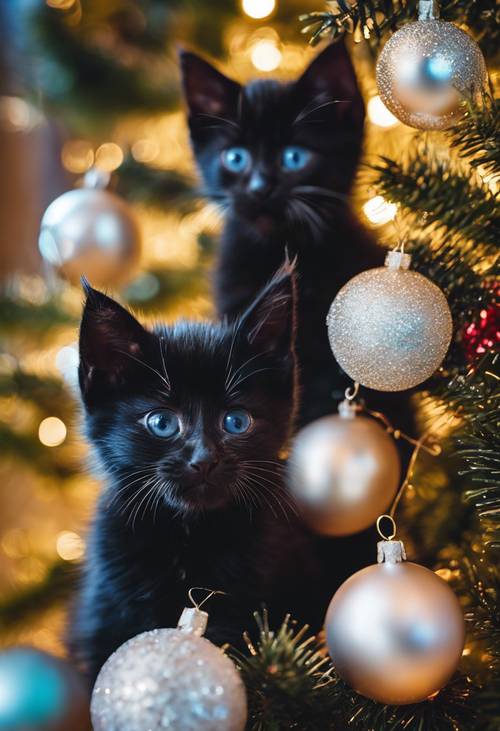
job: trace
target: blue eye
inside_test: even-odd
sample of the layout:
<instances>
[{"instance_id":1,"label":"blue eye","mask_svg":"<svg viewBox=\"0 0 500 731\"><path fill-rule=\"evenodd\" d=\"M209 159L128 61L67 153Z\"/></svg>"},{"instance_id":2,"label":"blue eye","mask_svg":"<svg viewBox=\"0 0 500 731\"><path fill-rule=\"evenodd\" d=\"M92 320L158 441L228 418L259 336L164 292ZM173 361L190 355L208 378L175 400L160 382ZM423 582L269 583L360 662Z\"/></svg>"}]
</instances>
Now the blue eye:
<instances>
[{"instance_id":1,"label":"blue eye","mask_svg":"<svg viewBox=\"0 0 500 731\"><path fill-rule=\"evenodd\" d=\"M222 163L228 170L235 173L239 173L244 171L250 166L251 156L247 149L240 147L233 147L226 150L222 153Z\"/></svg>"},{"instance_id":2,"label":"blue eye","mask_svg":"<svg viewBox=\"0 0 500 731\"><path fill-rule=\"evenodd\" d=\"M162 438L168 438L173 436L180 431L180 422L178 416L172 411L168 409L162 409L148 414L145 420L145 423L150 432L155 436Z\"/></svg>"},{"instance_id":3,"label":"blue eye","mask_svg":"<svg viewBox=\"0 0 500 731\"><path fill-rule=\"evenodd\" d=\"M227 412L224 417L223 422L224 430L229 433L236 435L246 433L249 429L252 422L250 414L246 411L242 409L234 409Z\"/></svg>"},{"instance_id":4,"label":"blue eye","mask_svg":"<svg viewBox=\"0 0 500 731\"><path fill-rule=\"evenodd\" d=\"M302 147L296 146L285 147L282 156L282 166L284 170L291 171L297 171L302 169L306 166L310 159L310 152Z\"/></svg>"}]
</instances>

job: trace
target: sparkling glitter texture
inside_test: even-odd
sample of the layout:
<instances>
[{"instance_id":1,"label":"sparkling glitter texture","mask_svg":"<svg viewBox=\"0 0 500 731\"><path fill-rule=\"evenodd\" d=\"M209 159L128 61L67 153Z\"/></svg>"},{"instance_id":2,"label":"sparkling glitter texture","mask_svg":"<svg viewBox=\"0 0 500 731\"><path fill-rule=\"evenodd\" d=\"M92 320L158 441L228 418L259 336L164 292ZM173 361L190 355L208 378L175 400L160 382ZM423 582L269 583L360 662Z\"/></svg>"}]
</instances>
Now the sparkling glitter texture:
<instances>
[{"instance_id":1,"label":"sparkling glitter texture","mask_svg":"<svg viewBox=\"0 0 500 731\"><path fill-rule=\"evenodd\" d=\"M399 391L413 387L430 377L442 362L451 340L452 328L451 314L444 294L435 284L418 272L382 267L365 271L351 279L339 292L332 304L327 318L328 334L333 354L340 365L351 378L364 386L381 391Z\"/></svg>"},{"instance_id":2,"label":"sparkling glitter texture","mask_svg":"<svg viewBox=\"0 0 500 731\"><path fill-rule=\"evenodd\" d=\"M400 541L385 541L378 545L379 563L358 571L343 584L333 597L326 616L325 627L329 652L337 671L355 690L367 697L382 703L400 705L422 701L445 685L455 670L462 653L465 635L463 614L456 596L445 581L430 570L416 564L404 561L404 548Z\"/></svg>"},{"instance_id":3,"label":"sparkling glitter texture","mask_svg":"<svg viewBox=\"0 0 500 731\"><path fill-rule=\"evenodd\" d=\"M445 129L455 123L461 114L461 102L466 98L477 95L486 83L487 75L485 63L480 48L471 37L451 23L437 19L427 19L408 24L399 29L386 43L377 61L376 74L379 93L385 105L401 122L418 129Z\"/></svg>"},{"instance_id":4,"label":"sparkling glitter texture","mask_svg":"<svg viewBox=\"0 0 500 731\"><path fill-rule=\"evenodd\" d=\"M94 731L218 731L243 731L246 723L247 713L245 688L233 663L222 651L205 638L176 629L158 629L140 634L124 644L108 659L97 678L92 697L91 712Z\"/></svg>"}]
</instances>

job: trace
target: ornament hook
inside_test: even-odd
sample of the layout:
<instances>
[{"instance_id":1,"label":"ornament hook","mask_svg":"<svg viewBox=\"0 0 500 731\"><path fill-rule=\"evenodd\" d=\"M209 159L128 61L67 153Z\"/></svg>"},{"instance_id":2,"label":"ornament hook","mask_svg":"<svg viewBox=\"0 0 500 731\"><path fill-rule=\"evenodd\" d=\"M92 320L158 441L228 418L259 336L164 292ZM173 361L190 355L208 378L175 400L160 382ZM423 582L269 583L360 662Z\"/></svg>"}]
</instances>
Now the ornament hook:
<instances>
[{"instance_id":1,"label":"ornament hook","mask_svg":"<svg viewBox=\"0 0 500 731\"><path fill-rule=\"evenodd\" d=\"M345 399L348 401L353 401L356 397L358 394L360 388L360 384L358 382L354 382L352 387L347 387L345 391Z\"/></svg>"},{"instance_id":2,"label":"ornament hook","mask_svg":"<svg viewBox=\"0 0 500 731\"><path fill-rule=\"evenodd\" d=\"M394 519L391 515L387 514L383 514L378 517L376 523L376 527L377 531L382 539L386 541L392 541L396 535L396 531L397 529L396 524ZM381 522L385 519L390 521L392 527L392 531L390 535L385 535L385 534L381 527Z\"/></svg>"},{"instance_id":3,"label":"ornament hook","mask_svg":"<svg viewBox=\"0 0 500 731\"><path fill-rule=\"evenodd\" d=\"M200 610L203 605L214 595L227 595L227 592L219 590L214 590L209 588L203 587L191 587L188 592L188 596L195 609ZM208 593L198 604L193 597L193 591L203 591Z\"/></svg>"}]
</instances>

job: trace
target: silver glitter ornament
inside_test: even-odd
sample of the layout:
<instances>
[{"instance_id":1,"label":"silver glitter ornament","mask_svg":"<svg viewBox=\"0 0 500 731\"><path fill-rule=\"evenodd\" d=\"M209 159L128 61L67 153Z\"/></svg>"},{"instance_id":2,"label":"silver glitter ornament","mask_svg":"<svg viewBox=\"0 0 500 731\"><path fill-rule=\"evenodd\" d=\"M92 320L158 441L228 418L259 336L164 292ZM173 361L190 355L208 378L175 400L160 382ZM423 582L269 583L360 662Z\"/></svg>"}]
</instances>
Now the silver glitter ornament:
<instances>
[{"instance_id":1,"label":"silver glitter ornament","mask_svg":"<svg viewBox=\"0 0 500 731\"><path fill-rule=\"evenodd\" d=\"M381 391L397 391L414 387L430 377L441 364L448 349L452 333L452 320L450 310L443 292L431 281L417 272L407 270L411 259L408 255L393 251L388 254L385 267L367 270L354 277L340 290L332 304L327 319L328 335L333 353L339 364L350 377L364 386Z\"/></svg>"},{"instance_id":2,"label":"silver glitter ornament","mask_svg":"<svg viewBox=\"0 0 500 731\"><path fill-rule=\"evenodd\" d=\"M108 175L92 170L85 176L84 187L64 193L50 204L42 218L39 239L39 249L42 256L62 277L76 284L82 275L86 276L93 285L104 287L120 284L128 279L138 261L140 250L140 231L128 205L116 195L103 189L109 180Z\"/></svg>"},{"instance_id":3,"label":"silver glitter ornament","mask_svg":"<svg viewBox=\"0 0 500 731\"><path fill-rule=\"evenodd\" d=\"M289 475L288 486L306 521L314 531L320 534L334 536L347 535L361 531L375 523L376 518L385 511L396 492L400 474L399 457L393 440L378 422L373 419L356 415L354 405L344 401L339 406L339 414L321 418L308 425L299 432L294 440L288 465Z\"/></svg>"},{"instance_id":4,"label":"silver glitter ornament","mask_svg":"<svg viewBox=\"0 0 500 731\"><path fill-rule=\"evenodd\" d=\"M379 57L376 68L377 85L382 101L401 122L419 129L445 129L456 123L462 112L464 98L475 98L486 84L487 74L485 62L479 46L471 37L450 22L439 20L436 3L429 0L421 0L419 6L419 18L416 22L405 25L393 34L384 47Z\"/></svg>"},{"instance_id":5,"label":"silver glitter ornament","mask_svg":"<svg viewBox=\"0 0 500 731\"><path fill-rule=\"evenodd\" d=\"M244 685L233 663L221 650L201 635L205 628L207 615L199 609L184 609L178 628L159 629L142 633L122 645L105 663L97 678L92 695L91 712L94 731L243 731L247 717L246 695Z\"/></svg>"},{"instance_id":6,"label":"silver glitter ornament","mask_svg":"<svg viewBox=\"0 0 500 731\"><path fill-rule=\"evenodd\" d=\"M383 541L378 544L378 563L361 570L349 578L334 595L327 612L325 624L329 653L337 671L357 692L380 703L401 705L423 701L444 686L455 671L463 650L465 635L464 619L458 600L446 582L432 571L414 563L404 562L404 548L401 541Z\"/></svg>"}]
</instances>

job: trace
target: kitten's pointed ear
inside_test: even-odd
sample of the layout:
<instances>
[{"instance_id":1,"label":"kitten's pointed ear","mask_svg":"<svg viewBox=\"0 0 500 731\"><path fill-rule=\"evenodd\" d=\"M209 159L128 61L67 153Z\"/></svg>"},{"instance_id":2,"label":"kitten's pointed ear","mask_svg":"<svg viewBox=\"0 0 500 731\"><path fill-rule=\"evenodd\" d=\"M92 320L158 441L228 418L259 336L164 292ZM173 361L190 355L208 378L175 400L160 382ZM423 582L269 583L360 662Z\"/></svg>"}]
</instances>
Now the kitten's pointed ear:
<instances>
[{"instance_id":1,"label":"kitten's pointed ear","mask_svg":"<svg viewBox=\"0 0 500 731\"><path fill-rule=\"evenodd\" d=\"M364 102L361 95L352 63L344 41L340 41L329 45L315 57L295 84L296 88L304 99L312 100L317 99L319 104L323 98L326 102L330 101L338 101L337 110L340 115L354 118L358 121L364 121Z\"/></svg>"},{"instance_id":2,"label":"kitten's pointed ear","mask_svg":"<svg viewBox=\"0 0 500 731\"><path fill-rule=\"evenodd\" d=\"M140 363L150 350L152 337L128 311L111 298L91 287L87 280L82 279L83 288L86 296L80 329L79 348L80 352L79 379L82 397L88 408L99 398L107 396L127 383L127 380L141 368Z\"/></svg>"},{"instance_id":3,"label":"kitten's pointed ear","mask_svg":"<svg viewBox=\"0 0 500 731\"><path fill-rule=\"evenodd\" d=\"M241 86L221 73L216 68L196 54L181 48L179 56L184 93L191 117L199 114L213 115L225 118L235 117L237 113L238 101L241 90Z\"/></svg>"},{"instance_id":4,"label":"kitten's pointed ear","mask_svg":"<svg viewBox=\"0 0 500 731\"><path fill-rule=\"evenodd\" d=\"M279 269L271 280L259 294L241 318L239 328L251 344L260 350L274 352L279 355L286 356L293 347L295 334L296 302L295 259L292 263L287 259L284 265Z\"/></svg>"}]
</instances>

